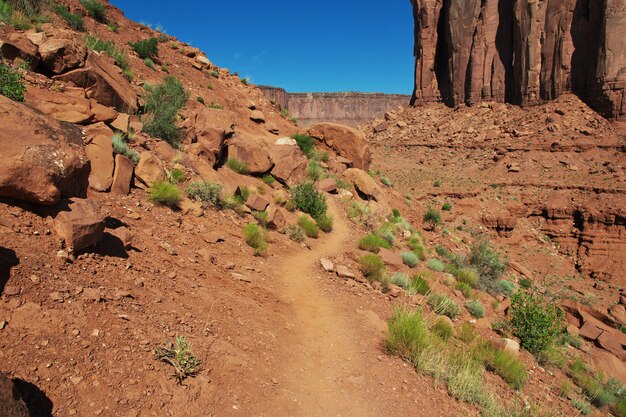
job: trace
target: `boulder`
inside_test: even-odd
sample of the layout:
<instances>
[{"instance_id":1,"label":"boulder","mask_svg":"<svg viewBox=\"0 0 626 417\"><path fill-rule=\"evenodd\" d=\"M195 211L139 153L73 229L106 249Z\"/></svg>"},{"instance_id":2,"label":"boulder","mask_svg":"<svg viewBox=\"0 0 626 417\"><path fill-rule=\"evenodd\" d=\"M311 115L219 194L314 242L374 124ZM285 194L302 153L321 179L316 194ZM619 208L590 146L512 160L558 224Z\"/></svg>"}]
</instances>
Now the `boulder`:
<instances>
[{"instance_id":1,"label":"boulder","mask_svg":"<svg viewBox=\"0 0 626 417\"><path fill-rule=\"evenodd\" d=\"M214 166L216 161L220 159L223 153L226 135L226 132L222 129L215 127L212 109L204 108L195 116L195 122L193 126L193 141L195 142L192 146L192 152L198 156L206 159L210 164Z\"/></svg>"},{"instance_id":2,"label":"boulder","mask_svg":"<svg viewBox=\"0 0 626 417\"><path fill-rule=\"evenodd\" d=\"M319 190L324 192L333 193L337 191L337 186L336 182L334 178L326 178L324 179L319 181L317 185Z\"/></svg>"},{"instance_id":3,"label":"boulder","mask_svg":"<svg viewBox=\"0 0 626 417\"><path fill-rule=\"evenodd\" d=\"M60 201L61 197L85 196L88 187L89 163L85 153L80 129L70 124L56 121L35 111L23 104L14 102L0 95L0 144L0 161L0 196L22 200L40 204L51 205Z\"/></svg>"},{"instance_id":4,"label":"boulder","mask_svg":"<svg viewBox=\"0 0 626 417\"><path fill-rule=\"evenodd\" d=\"M287 214L283 208L272 205L267 209L268 217L268 227L275 230L279 230L285 227L287 222Z\"/></svg>"},{"instance_id":5,"label":"boulder","mask_svg":"<svg viewBox=\"0 0 626 417\"><path fill-rule=\"evenodd\" d=\"M253 110L250 115L250 119L255 122L258 123L265 123L265 116L263 112L259 110Z\"/></svg>"},{"instance_id":6,"label":"boulder","mask_svg":"<svg viewBox=\"0 0 626 417\"><path fill-rule=\"evenodd\" d=\"M365 170L369 169L371 162L371 153L369 145L362 133L350 127L332 123L318 123L304 130L303 133L314 138L334 150L339 155L346 158L351 161L354 167Z\"/></svg>"},{"instance_id":7,"label":"boulder","mask_svg":"<svg viewBox=\"0 0 626 417\"><path fill-rule=\"evenodd\" d=\"M53 74L60 74L80 67L83 63L87 55L87 49L83 40L76 36L74 31L55 29L39 46L38 50L41 57L41 61L45 68Z\"/></svg>"},{"instance_id":8,"label":"boulder","mask_svg":"<svg viewBox=\"0 0 626 417\"><path fill-rule=\"evenodd\" d=\"M392 266L396 268L401 268L403 265L403 260L401 255L397 253L387 249L381 248L378 254L385 264Z\"/></svg>"},{"instance_id":9,"label":"boulder","mask_svg":"<svg viewBox=\"0 0 626 417\"><path fill-rule=\"evenodd\" d=\"M102 192L106 191L111 187L113 180L114 159L113 154L112 141L108 136L100 135L93 138L92 142L85 148L87 156L91 164L91 171L89 177L89 184L92 189Z\"/></svg>"},{"instance_id":10,"label":"boulder","mask_svg":"<svg viewBox=\"0 0 626 417\"><path fill-rule=\"evenodd\" d=\"M119 113L113 122L111 123L110 124L113 129L120 131L126 134L128 131L130 119L129 115L125 113Z\"/></svg>"},{"instance_id":11,"label":"boulder","mask_svg":"<svg viewBox=\"0 0 626 417\"><path fill-rule=\"evenodd\" d=\"M290 185L300 181L304 178L308 164L308 160L297 145L285 144L273 144L268 147L269 156L274 166L271 171L273 176L283 183Z\"/></svg>"},{"instance_id":12,"label":"boulder","mask_svg":"<svg viewBox=\"0 0 626 417\"><path fill-rule=\"evenodd\" d=\"M261 141L244 134L236 134L228 141L228 152L229 158L235 158L238 160L247 164L250 174L265 174L272 170L273 164L271 160L267 149Z\"/></svg>"},{"instance_id":13,"label":"boulder","mask_svg":"<svg viewBox=\"0 0 626 417\"><path fill-rule=\"evenodd\" d=\"M361 198L367 200L372 199L379 202L382 196L382 191L377 182L364 171L356 168L350 168L342 173L342 178L354 185L355 189Z\"/></svg>"},{"instance_id":14,"label":"boulder","mask_svg":"<svg viewBox=\"0 0 626 417\"><path fill-rule=\"evenodd\" d=\"M93 118L91 123L106 122L110 122L117 118L118 114L116 110L102 105L98 103L94 100L90 100L91 110L93 114Z\"/></svg>"},{"instance_id":15,"label":"boulder","mask_svg":"<svg viewBox=\"0 0 626 417\"><path fill-rule=\"evenodd\" d=\"M5 37L0 34L0 55L5 59L12 61L19 58L31 64L31 68L37 65L39 61L38 54L38 48L23 32L12 31Z\"/></svg>"},{"instance_id":16,"label":"boulder","mask_svg":"<svg viewBox=\"0 0 626 417\"><path fill-rule=\"evenodd\" d=\"M122 75L120 69L115 65L114 60L105 53L99 54L90 51L83 68L76 69L54 77L54 78L62 81L71 82L75 85L86 89L88 99L92 98L102 105L114 108L121 112L134 113L137 109L137 95L129 81Z\"/></svg>"},{"instance_id":17,"label":"boulder","mask_svg":"<svg viewBox=\"0 0 626 417\"><path fill-rule=\"evenodd\" d=\"M148 151L146 151L141 154L139 162L135 170L135 175L137 179L147 186L151 186L156 181L165 181L167 178L163 162L155 155Z\"/></svg>"},{"instance_id":18,"label":"boulder","mask_svg":"<svg viewBox=\"0 0 626 417\"><path fill-rule=\"evenodd\" d=\"M263 198L257 195L253 195L248 198L248 199L245 204L247 207L254 211L262 211L266 210L269 205L269 202Z\"/></svg>"},{"instance_id":19,"label":"boulder","mask_svg":"<svg viewBox=\"0 0 626 417\"><path fill-rule=\"evenodd\" d=\"M84 130L85 137L84 142L86 144L90 143L93 139L95 137L99 135L103 135L112 138L114 133L103 121L98 123L92 124L85 127Z\"/></svg>"},{"instance_id":20,"label":"boulder","mask_svg":"<svg viewBox=\"0 0 626 417\"><path fill-rule=\"evenodd\" d=\"M113 175L113 179L111 189L112 194L124 195L128 195L131 187L134 168L133 163L125 156L119 154L115 156L115 169Z\"/></svg>"},{"instance_id":21,"label":"boulder","mask_svg":"<svg viewBox=\"0 0 626 417\"><path fill-rule=\"evenodd\" d=\"M30 414L26 405L22 399L22 396L18 388L11 379L0 372L0 416L5 417L28 417L32 414Z\"/></svg>"},{"instance_id":22,"label":"boulder","mask_svg":"<svg viewBox=\"0 0 626 417\"><path fill-rule=\"evenodd\" d=\"M124 227L119 227L109 232L114 236L118 238L121 242L125 250L131 249L133 244L134 239L134 235L128 228Z\"/></svg>"},{"instance_id":23,"label":"boulder","mask_svg":"<svg viewBox=\"0 0 626 417\"><path fill-rule=\"evenodd\" d=\"M65 241L65 247L77 252L94 245L98 243L103 236L105 225L104 221L105 217L100 211L98 205L94 202L89 200L71 199L68 205L70 211L62 211L54 218L54 226L56 233Z\"/></svg>"},{"instance_id":24,"label":"boulder","mask_svg":"<svg viewBox=\"0 0 626 417\"><path fill-rule=\"evenodd\" d=\"M168 143L164 141L159 141L155 144L154 151L159 158L163 161L173 161L179 156L179 152L175 149Z\"/></svg>"},{"instance_id":25,"label":"boulder","mask_svg":"<svg viewBox=\"0 0 626 417\"><path fill-rule=\"evenodd\" d=\"M91 122L94 117L94 113L91 109L91 102L87 99L54 91L41 89L33 86L29 86L25 95L25 103L46 115L48 115L57 120L78 124L87 124Z\"/></svg>"},{"instance_id":26,"label":"boulder","mask_svg":"<svg viewBox=\"0 0 626 417\"><path fill-rule=\"evenodd\" d=\"M345 266L343 265L338 265L336 268L336 273L338 277L342 278L355 279L355 275Z\"/></svg>"},{"instance_id":27,"label":"boulder","mask_svg":"<svg viewBox=\"0 0 626 417\"><path fill-rule=\"evenodd\" d=\"M332 261L326 258L321 258L320 261L320 263L323 269L327 272L333 272L334 270L334 265Z\"/></svg>"}]
</instances>

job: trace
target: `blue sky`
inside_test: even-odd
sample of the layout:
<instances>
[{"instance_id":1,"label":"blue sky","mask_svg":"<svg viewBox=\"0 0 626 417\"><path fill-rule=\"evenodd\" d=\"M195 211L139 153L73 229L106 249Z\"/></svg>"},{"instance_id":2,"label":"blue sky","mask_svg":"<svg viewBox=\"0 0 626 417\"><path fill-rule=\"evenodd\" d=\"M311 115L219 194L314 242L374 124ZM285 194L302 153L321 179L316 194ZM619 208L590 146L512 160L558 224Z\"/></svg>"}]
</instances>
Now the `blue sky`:
<instances>
[{"instance_id":1,"label":"blue sky","mask_svg":"<svg viewBox=\"0 0 626 417\"><path fill-rule=\"evenodd\" d=\"M151 0L111 0L112 4L122 9L128 18L155 26L159 24L168 33L203 50L214 63L250 78L253 83L278 86L293 92L326 91L357 91L411 94L413 84L413 24L410 0L325 0L309 1L275 0L256 1L248 0L231 1Z\"/></svg>"}]
</instances>

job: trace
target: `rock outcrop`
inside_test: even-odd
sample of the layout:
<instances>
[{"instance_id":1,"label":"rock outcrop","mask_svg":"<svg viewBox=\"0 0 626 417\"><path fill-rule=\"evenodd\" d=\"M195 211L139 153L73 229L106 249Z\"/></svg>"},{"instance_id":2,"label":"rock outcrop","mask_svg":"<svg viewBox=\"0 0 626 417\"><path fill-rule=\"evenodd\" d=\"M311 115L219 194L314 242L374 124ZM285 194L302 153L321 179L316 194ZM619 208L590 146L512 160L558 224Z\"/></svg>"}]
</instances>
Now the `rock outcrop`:
<instances>
[{"instance_id":1,"label":"rock outcrop","mask_svg":"<svg viewBox=\"0 0 626 417\"><path fill-rule=\"evenodd\" d=\"M318 123L303 131L302 133L316 139L335 151L340 156L348 159L354 167L367 171L371 163L371 153L369 145L364 136L358 131L349 127L332 123Z\"/></svg>"},{"instance_id":2,"label":"rock outcrop","mask_svg":"<svg viewBox=\"0 0 626 417\"><path fill-rule=\"evenodd\" d=\"M14 382L1 373L0 374L0 416L7 417L28 417L30 414L26 406L21 397L22 397Z\"/></svg>"},{"instance_id":3,"label":"rock outcrop","mask_svg":"<svg viewBox=\"0 0 626 417\"><path fill-rule=\"evenodd\" d=\"M626 22L626 3L622 0L553 0L539 1L517 0L443 0L411 0L415 22L415 87L411 104L440 100L451 106L492 100L524 105L553 99L568 91L573 92L608 118L626 119L626 42L622 30Z\"/></svg>"}]
</instances>

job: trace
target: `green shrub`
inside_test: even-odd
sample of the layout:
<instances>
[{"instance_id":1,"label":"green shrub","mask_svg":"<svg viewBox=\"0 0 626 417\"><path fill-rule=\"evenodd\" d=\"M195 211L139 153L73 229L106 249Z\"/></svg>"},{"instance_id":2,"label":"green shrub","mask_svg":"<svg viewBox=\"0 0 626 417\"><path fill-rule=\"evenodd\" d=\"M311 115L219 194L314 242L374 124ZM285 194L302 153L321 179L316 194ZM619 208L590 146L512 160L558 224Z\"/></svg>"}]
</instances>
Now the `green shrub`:
<instances>
[{"instance_id":1,"label":"green shrub","mask_svg":"<svg viewBox=\"0 0 626 417\"><path fill-rule=\"evenodd\" d=\"M276 180L271 174L267 174L263 176L262 181L267 185L271 187L276 181Z\"/></svg>"},{"instance_id":2,"label":"green shrub","mask_svg":"<svg viewBox=\"0 0 626 417\"><path fill-rule=\"evenodd\" d=\"M382 278L384 270L384 263L382 259L378 256L374 254L368 254L359 258L359 263L361 272L371 281L379 280Z\"/></svg>"},{"instance_id":3,"label":"green shrub","mask_svg":"<svg viewBox=\"0 0 626 417\"><path fill-rule=\"evenodd\" d=\"M188 185L185 190L186 193L190 199L202 202L203 206L211 206L220 209L225 207L225 203L222 192L222 185L220 184L203 181L198 182L193 182Z\"/></svg>"},{"instance_id":4,"label":"green shrub","mask_svg":"<svg viewBox=\"0 0 626 417\"><path fill-rule=\"evenodd\" d=\"M530 279L526 278L520 278L518 282L518 283L521 288L528 289L532 288L532 282Z\"/></svg>"},{"instance_id":5,"label":"green shrub","mask_svg":"<svg viewBox=\"0 0 626 417\"><path fill-rule=\"evenodd\" d=\"M297 208L306 213L311 215L315 219L316 219L326 214L327 206L324 195L315 188L312 183L301 183L294 185L291 189L292 198Z\"/></svg>"},{"instance_id":6,"label":"green shrub","mask_svg":"<svg viewBox=\"0 0 626 417\"><path fill-rule=\"evenodd\" d=\"M549 367L553 366L562 369L566 366L567 362L567 358L561 346L554 345L550 345L541 351L537 353L537 359L540 364L545 367Z\"/></svg>"},{"instance_id":7,"label":"green shrub","mask_svg":"<svg viewBox=\"0 0 626 417\"><path fill-rule=\"evenodd\" d=\"M591 405L587 402L583 400L578 400L572 399L572 404L581 414L585 416L589 416L592 414L592 410Z\"/></svg>"},{"instance_id":8,"label":"green shrub","mask_svg":"<svg viewBox=\"0 0 626 417\"><path fill-rule=\"evenodd\" d=\"M474 288L478 287L480 277L476 271L470 268L462 268L457 270L455 274L454 274L458 281L466 284Z\"/></svg>"},{"instance_id":9,"label":"green shrub","mask_svg":"<svg viewBox=\"0 0 626 417\"><path fill-rule=\"evenodd\" d=\"M553 302L549 301L540 294L524 291L519 291L511 297L511 305L510 310L511 314L510 323L515 333L520 339L522 347L535 354L553 344L559 336L563 333L564 329L562 322L563 313Z\"/></svg>"},{"instance_id":10,"label":"green shrub","mask_svg":"<svg viewBox=\"0 0 626 417\"><path fill-rule=\"evenodd\" d=\"M17 11L29 17L35 16L42 11L42 7L47 3L43 0L9 0L5 2L13 11Z\"/></svg>"},{"instance_id":11,"label":"green shrub","mask_svg":"<svg viewBox=\"0 0 626 417\"><path fill-rule=\"evenodd\" d=\"M467 344L471 343L475 340L477 336L477 332L473 324L468 322L464 322L457 327L457 337L463 342Z\"/></svg>"},{"instance_id":12,"label":"green shrub","mask_svg":"<svg viewBox=\"0 0 626 417\"><path fill-rule=\"evenodd\" d=\"M482 364L467 353L456 353L451 355L450 360L447 378L448 390L453 397L466 402L480 404L484 401L483 376L483 368Z\"/></svg>"},{"instance_id":13,"label":"green shrub","mask_svg":"<svg viewBox=\"0 0 626 417\"><path fill-rule=\"evenodd\" d=\"M252 215L258 222L261 226L266 227L268 227L267 226L269 222L269 215L267 211L263 210L264 211L252 211Z\"/></svg>"},{"instance_id":14,"label":"green shrub","mask_svg":"<svg viewBox=\"0 0 626 417\"><path fill-rule=\"evenodd\" d=\"M432 258L427 261L427 267L434 271L438 272L442 272L443 271L445 267L444 263L437 259L433 258Z\"/></svg>"},{"instance_id":15,"label":"green shrub","mask_svg":"<svg viewBox=\"0 0 626 417\"><path fill-rule=\"evenodd\" d=\"M297 243L301 243L302 242L306 239L306 235L305 233L300 226L296 225L289 225L285 228L285 232L289 238L293 241Z\"/></svg>"},{"instance_id":16,"label":"green shrub","mask_svg":"<svg viewBox=\"0 0 626 417\"><path fill-rule=\"evenodd\" d=\"M116 48L115 43L108 41L104 41L88 33L85 37L85 43L88 48L94 51L99 52L105 51L110 57L114 59L116 65L126 71L130 71L130 66L128 62L127 58L124 52Z\"/></svg>"},{"instance_id":17,"label":"green shrub","mask_svg":"<svg viewBox=\"0 0 626 417\"><path fill-rule=\"evenodd\" d=\"M374 234L370 233L357 241L359 249L375 253L379 252L380 248L390 249L391 245L384 239Z\"/></svg>"},{"instance_id":18,"label":"green shrub","mask_svg":"<svg viewBox=\"0 0 626 417\"><path fill-rule=\"evenodd\" d=\"M174 185L168 182L164 181L155 181L151 186L148 191L148 197L149 201L171 207L177 206L181 198L180 194L180 190Z\"/></svg>"},{"instance_id":19,"label":"green shrub","mask_svg":"<svg viewBox=\"0 0 626 417\"><path fill-rule=\"evenodd\" d=\"M496 284L497 291L496 289L497 294L501 294L503 295L510 296L514 293L515 289L516 288L514 283L510 281L506 280L498 280Z\"/></svg>"},{"instance_id":20,"label":"green shrub","mask_svg":"<svg viewBox=\"0 0 626 417\"><path fill-rule=\"evenodd\" d=\"M402 272L398 272L391 276L391 283L392 283L406 290L408 290L410 285L408 276L404 273Z\"/></svg>"},{"instance_id":21,"label":"green shrub","mask_svg":"<svg viewBox=\"0 0 626 417\"><path fill-rule=\"evenodd\" d=\"M448 212L452 210L453 206L451 203L447 202L445 203L444 203L442 207L442 211L448 211Z\"/></svg>"},{"instance_id":22,"label":"green shrub","mask_svg":"<svg viewBox=\"0 0 626 417\"><path fill-rule=\"evenodd\" d=\"M67 7L63 5L57 4L52 5L52 10L58 14L72 29L80 31L84 31L83 15L71 13Z\"/></svg>"},{"instance_id":23,"label":"green shrub","mask_svg":"<svg viewBox=\"0 0 626 417\"><path fill-rule=\"evenodd\" d=\"M313 160L311 160L307 168L306 173L306 177L312 181L316 182L321 178L324 171L317 161Z\"/></svg>"},{"instance_id":24,"label":"green shrub","mask_svg":"<svg viewBox=\"0 0 626 417\"><path fill-rule=\"evenodd\" d=\"M265 239L265 233L263 229L254 223L250 223L243 228L244 239L246 243L250 246L255 249L255 253L259 255L264 254L267 250L268 245Z\"/></svg>"},{"instance_id":25,"label":"green shrub","mask_svg":"<svg viewBox=\"0 0 626 417\"><path fill-rule=\"evenodd\" d=\"M449 317L453 319L459 314L460 310L459 306L452 300L446 296L441 294L430 294L428 297L428 303L432 310L437 314L441 314Z\"/></svg>"},{"instance_id":26,"label":"green shrub","mask_svg":"<svg viewBox=\"0 0 626 417\"><path fill-rule=\"evenodd\" d=\"M467 309L474 318L483 318L485 314L484 306L479 301L475 300L468 300L465 305Z\"/></svg>"},{"instance_id":27,"label":"green shrub","mask_svg":"<svg viewBox=\"0 0 626 417\"><path fill-rule=\"evenodd\" d=\"M619 398L611 405L611 409L614 414L618 417L626 417L626 398Z\"/></svg>"},{"instance_id":28,"label":"green shrub","mask_svg":"<svg viewBox=\"0 0 626 417\"><path fill-rule=\"evenodd\" d=\"M429 223L434 226L438 225L442 223L440 213L436 210L432 208L429 208L425 214L423 218L423 222Z\"/></svg>"},{"instance_id":29,"label":"green shrub","mask_svg":"<svg viewBox=\"0 0 626 417\"><path fill-rule=\"evenodd\" d=\"M315 141L312 137L305 135L297 134L292 136L292 137L296 142L306 157L309 158L313 157L315 148Z\"/></svg>"},{"instance_id":30,"label":"green shrub","mask_svg":"<svg viewBox=\"0 0 626 417\"><path fill-rule=\"evenodd\" d=\"M307 237L312 238L318 238L319 234L319 229L316 223L307 216L303 215L298 218L298 224L305 233Z\"/></svg>"},{"instance_id":31,"label":"green shrub","mask_svg":"<svg viewBox=\"0 0 626 417\"><path fill-rule=\"evenodd\" d=\"M7 65L0 63L0 94L14 101L20 102L24 101L24 93L26 89L25 85L20 74Z\"/></svg>"},{"instance_id":32,"label":"green shrub","mask_svg":"<svg viewBox=\"0 0 626 417\"><path fill-rule=\"evenodd\" d=\"M381 183L386 186L391 188L392 186L393 188L393 184L392 182L389 178L382 176L380 179Z\"/></svg>"},{"instance_id":33,"label":"green shrub","mask_svg":"<svg viewBox=\"0 0 626 417\"><path fill-rule=\"evenodd\" d=\"M609 404L615 400L614 395L608 390L606 388L603 382L604 377L602 373L598 373L593 375L588 374L586 370L576 372L570 367L570 374L575 384L580 387L587 398L591 403L597 407L603 407Z\"/></svg>"},{"instance_id":34,"label":"green shrub","mask_svg":"<svg viewBox=\"0 0 626 417\"><path fill-rule=\"evenodd\" d=\"M411 280L409 291L411 293L424 295L430 292L430 288L425 278L420 275L415 275Z\"/></svg>"},{"instance_id":35,"label":"green shrub","mask_svg":"<svg viewBox=\"0 0 626 417\"><path fill-rule=\"evenodd\" d=\"M316 221L316 222L318 226L322 231L326 233L330 233L332 231L333 227L334 220L333 217L325 214L325 215L320 216Z\"/></svg>"},{"instance_id":36,"label":"green shrub","mask_svg":"<svg viewBox=\"0 0 626 417\"><path fill-rule=\"evenodd\" d=\"M156 70L156 65L154 61L150 58L145 58L144 60L144 64L149 68L153 70Z\"/></svg>"},{"instance_id":37,"label":"green shrub","mask_svg":"<svg viewBox=\"0 0 626 417\"><path fill-rule=\"evenodd\" d=\"M522 388L528 379L528 374L523 364L514 353L504 350L496 348L487 342L483 341L478 344L474 350L475 356L481 360L486 365L487 369L499 375L506 382L514 388L518 390Z\"/></svg>"},{"instance_id":38,"label":"green shrub","mask_svg":"<svg viewBox=\"0 0 626 417\"><path fill-rule=\"evenodd\" d=\"M188 99L188 93L177 79L171 76L167 76L162 83L156 86L145 86L148 93L145 98L146 102L145 108L148 114L148 119L143 128L143 132L166 141L174 147L178 147L179 141L182 134L180 130L175 124L179 112L184 106Z\"/></svg>"},{"instance_id":39,"label":"green shrub","mask_svg":"<svg viewBox=\"0 0 626 417\"><path fill-rule=\"evenodd\" d=\"M87 12L87 14L97 21L101 23L106 22L106 12L104 4L96 0L81 0L81 3Z\"/></svg>"},{"instance_id":40,"label":"green shrub","mask_svg":"<svg viewBox=\"0 0 626 417\"><path fill-rule=\"evenodd\" d=\"M455 289L459 290L464 296L466 298L470 298L471 296L472 291L472 287L469 285L463 282L457 282L455 286Z\"/></svg>"},{"instance_id":41,"label":"green shrub","mask_svg":"<svg viewBox=\"0 0 626 417\"><path fill-rule=\"evenodd\" d=\"M120 134L116 133L112 139L113 151L118 154L124 155L135 165L137 164L140 158L139 154L135 151L130 148L124 140L124 136Z\"/></svg>"},{"instance_id":42,"label":"green shrub","mask_svg":"<svg viewBox=\"0 0 626 417\"><path fill-rule=\"evenodd\" d=\"M414 251L415 249L419 247L423 249L418 235L414 234L408 239L407 243L407 247L408 246L410 250Z\"/></svg>"},{"instance_id":43,"label":"green shrub","mask_svg":"<svg viewBox=\"0 0 626 417\"><path fill-rule=\"evenodd\" d=\"M227 167L231 169L233 171L240 174L245 175L249 173L249 167L246 162L240 161L240 160L230 156L226 163Z\"/></svg>"},{"instance_id":44,"label":"green shrub","mask_svg":"<svg viewBox=\"0 0 626 417\"><path fill-rule=\"evenodd\" d=\"M407 266L411 268L413 268L417 265L418 261L418 257L415 253L411 252L402 252L401 254L403 261L403 263Z\"/></svg>"},{"instance_id":45,"label":"green shrub","mask_svg":"<svg viewBox=\"0 0 626 417\"><path fill-rule=\"evenodd\" d=\"M178 184L184 181L186 177L186 175L184 171L180 169L176 168L170 171L166 170L167 176L168 176L168 180L173 184Z\"/></svg>"},{"instance_id":46,"label":"green shrub","mask_svg":"<svg viewBox=\"0 0 626 417\"><path fill-rule=\"evenodd\" d=\"M473 245L468 258L468 262L475 268L479 275L479 289L493 293L497 293L503 288L498 285L498 280L505 271L507 266L506 262L502 261L499 256L489 245L485 240L481 242Z\"/></svg>"},{"instance_id":47,"label":"green shrub","mask_svg":"<svg viewBox=\"0 0 626 417\"><path fill-rule=\"evenodd\" d=\"M397 355L409 361L413 362L414 358L419 351L425 348L429 342L430 336L425 322L420 311L409 312L407 309L396 308L392 316L388 322L388 334L386 342L387 348L390 353Z\"/></svg>"},{"instance_id":48,"label":"green shrub","mask_svg":"<svg viewBox=\"0 0 626 417\"><path fill-rule=\"evenodd\" d=\"M137 54L142 60L148 58L153 59L158 56L158 39L153 37L143 40L138 41L133 43L128 43L131 47Z\"/></svg>"},{"instance_id":49,"label":"green shrub","mask_svg":"<svg viewBox=\"0 0 626 417\"><path fill-rule=\"evenodd\" d=\"M442 340L447 341L453 336L454 331L453 327L446 318L439 316L432 326L431 331L442 339Z\"/></svg>"}]
</instances>

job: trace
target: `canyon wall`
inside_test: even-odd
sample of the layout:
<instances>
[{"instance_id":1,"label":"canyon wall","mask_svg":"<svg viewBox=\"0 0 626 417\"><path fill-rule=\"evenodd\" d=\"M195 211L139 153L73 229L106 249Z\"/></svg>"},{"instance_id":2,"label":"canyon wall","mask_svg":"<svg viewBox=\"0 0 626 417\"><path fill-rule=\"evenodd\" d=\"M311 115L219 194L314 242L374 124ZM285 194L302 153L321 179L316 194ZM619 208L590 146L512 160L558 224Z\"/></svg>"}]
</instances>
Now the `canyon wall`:
<instances>
[{"instance_id":1,"label":"canyon wall","mask_svg":"<svg viewBox=\"0 0 626 417\"><path fill-rule=\"evenodd\" d=\"M411 97L407 95L384 94L378 93L358 93L354 92L340 93L289 93L282 89L274 87L260 86L265 95L279 107L288 109L290 114L298 120L299 125L306 127L319 122L333 122L355 127L361 124L366 123L377 117L383 116L385 112L399 107L408 105Z\"/></svg>"},{"instance_id":2,"label":"canyon wall","mask_svg":"<svg viewBox=\"0 0 626 417\"><path fill-rule=\"evenodd\" d=\"M626 120L626 4L626 0L411 0L415 24L415 87L411 104L440 100L451 106L492 100L522 105L535 104L542 101L555 99L564 92L573 92L607 118Z\"/></svg>"}]
</instances>

